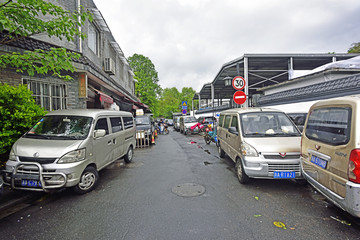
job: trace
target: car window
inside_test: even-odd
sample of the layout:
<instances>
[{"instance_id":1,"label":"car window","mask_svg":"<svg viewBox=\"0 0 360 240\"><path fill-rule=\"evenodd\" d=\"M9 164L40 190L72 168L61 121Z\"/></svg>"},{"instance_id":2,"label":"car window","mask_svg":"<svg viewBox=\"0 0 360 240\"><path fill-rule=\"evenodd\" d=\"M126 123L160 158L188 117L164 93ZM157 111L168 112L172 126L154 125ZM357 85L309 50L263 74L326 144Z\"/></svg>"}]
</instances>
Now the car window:
<instances>
[{"instance_id":1,"label":"car window","mask_svg":"<svg viewBox=\"0 0 360 240\"><path fill-rule=\"evenodd\" d=\"M132 117L123 117L124 124L124 128L127 129L132 128L134 126L134 122Z\"/></svg>"},{"instance_id":2,"label":"car window","mask_svg":"<svg viewBox=\"0 0 360 240\"><path fill-rule=\"evenodd\" d=\"M281 112L252 112L250 113L240 114L242 132L244 136L251 137L256 137L263 136L272 137L281 136L279 137L288 136L301 136L298 130L294 124L288 117L285 113Z\"/></svg>"},{"instance_id":3,"label":"car window","mask_svg":"<svg viewBox=\"0 0 360 240\"><path fill-rule=\"evenodd\" d=\"M198 120L194 117L185 117L184 119L184 123L198 122L196 121Z\"/></svg>"},{"instance_id":4,"label":"car window","mask_svg":"<svg viewBox=\"0 0 360 240\"><path fill-rule=\"evenodd\" d=\"M325 108L321 109L316 109L310 112L309 118L307 124L305 132L306 136L310 139L316 140L332 145L338 145L345 144L349 141L350 137L351 119L351 108Z\"/></svg>"},{"instance_id":5,"label":"car window","mask_svg":"<svg viewBox=\"0 0 360 240\"><path fill-rule=\"evenodd\" d=\"M223 127L223 125L224 115L220 115L219 120L219 125L217 126L222 127Z\"/></svg>"},{"instance_id":6,"label":"car window","mask_svg":"<svg viewBox=\"0 0 360 240\"><path fill-rule=\"evenodd\" d=\"M109 133L109 130L107 120L106 118L102 118L98 120L96 124L95 129L96 130L104 129L106 131L106 135L110 134Z\"/></svg>"},{"instance_id":7,"label":"car window","mask_svg":"<svg viewBox=\"0 0 360 240\"><path fill-rule=\"evenodd\" d=\"M233 116L232 119L231 123L231 127L235 127L238 133L239 130L238 125L238 120L237 116Z\"/></svg>"},{"instance_id":8,"label":"car window","mask_svg":"<svg viewBox=\"0 0 360 240\"><path fill-rule=\"evenodd\" d=\"M120 117L111 117L110 120L111 124L112 132L118 132L122 130L122 122Z\"/></svg>"},{"instance_id":9,"label":"car window","mask_svg":"<svg viewBox=\"0 0 360 240\"><path fill-rule=\"evenodd\" d=\"M135 119L136 125L150 125L151 123L151 122L150 118L146 117L136 117Z\"/></svg>"},{"instance_id":10,"label":"car window","mask_svg":"<svg viewBox=\"0 0 360 240\"><path fill-rule=\"evenodd\" d=\"M232 115L226 115L225 118L223 126L224 128L228 129L230 124L231 116Z\"/></svg>"},{"instance_id":11,"label":"car window","mask_svg":"<svg viewBox=\"0 0 360 240\"><path fill-rule=\"evenodd\" d=\"M40 138L46 136L47 139L85 139L88 135L93 119L89 117L77 116L50 115L52 116L45 116L27 133L25 137L30 138Z\"/></svg>"}]
</instances>

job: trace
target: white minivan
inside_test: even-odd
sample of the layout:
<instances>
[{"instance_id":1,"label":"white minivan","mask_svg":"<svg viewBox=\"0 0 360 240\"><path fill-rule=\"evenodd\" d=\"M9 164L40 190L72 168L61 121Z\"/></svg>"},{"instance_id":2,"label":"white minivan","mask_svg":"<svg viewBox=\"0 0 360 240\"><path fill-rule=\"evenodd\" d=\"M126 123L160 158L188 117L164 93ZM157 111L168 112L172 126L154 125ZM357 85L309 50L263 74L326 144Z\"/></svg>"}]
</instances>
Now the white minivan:
<instances>
[{"instance_id":1,"label":"white minivan","mask_svg":"<svg viewBox=\"0 0 360 240\"><path fill-rule=\"evenodd\" d=\"M134 120L132 114L128 112L93 109L75 109L71 110L59 110L48 113L31 129L13 144L3 175L4 183L16 189L39 191L47 191L64 187L73 187L76 193L84 194L94 189L99 176L97 172L123 156L125 162L130 162L133 157L133 151L136 145Z\"/></svg>"}]
</instances>

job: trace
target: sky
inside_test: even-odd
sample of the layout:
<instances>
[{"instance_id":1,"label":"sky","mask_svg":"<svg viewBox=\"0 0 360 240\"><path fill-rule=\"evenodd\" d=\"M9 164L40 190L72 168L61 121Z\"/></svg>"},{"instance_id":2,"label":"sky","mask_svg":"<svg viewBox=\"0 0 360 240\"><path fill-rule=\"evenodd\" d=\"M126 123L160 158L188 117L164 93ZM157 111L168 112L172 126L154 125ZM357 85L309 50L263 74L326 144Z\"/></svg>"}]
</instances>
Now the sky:
<instances>
[{"instance_id":1,"label":"sky","mask_svg":"<svg viewBox=\"0 0 360 240\"><path fill-rule=\"evenodd\" d=\"M353 43L360 42L360 0L189 0L94 0L97 7L101 12L115 39L120 46L127 58L136 53L148 57L154 64L159 76L159 83L162 88L176 87L180 92L183 87L191 87L196 91L200 91L203 85L213 81L223 64L247 54L266 53L346 53Z\"/></svg>"}]
</instances>

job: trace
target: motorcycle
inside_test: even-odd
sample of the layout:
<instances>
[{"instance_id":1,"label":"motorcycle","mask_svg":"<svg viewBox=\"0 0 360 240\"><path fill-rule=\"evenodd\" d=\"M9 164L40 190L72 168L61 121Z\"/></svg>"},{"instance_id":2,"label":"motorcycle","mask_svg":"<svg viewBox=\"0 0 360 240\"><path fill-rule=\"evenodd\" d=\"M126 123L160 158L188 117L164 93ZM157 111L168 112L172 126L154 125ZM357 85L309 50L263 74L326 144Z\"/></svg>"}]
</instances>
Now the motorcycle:
<instances>
[{"instance_id":1,"label":"motorcycle","mask_svg":"<svg viewBox=\"0 0 360 240\"><path fill-rule=\"evenodd\" d=\"M205 131L205 127L200 123L196 123L196 124L190 127L191 128L186 128L185 132L185 136L186 135L194 133L199 133L200 135L204 133Z\"/></svg>"},{"instance_id":2,"label":"motorcycle","mask_svg":"<svg viewBox=\"0 0 360 240\"><path fill-rule=\"evenodd\" d=\"M216 126L213 130L210 123L209 125L206 129L206 134L205 132L204 139L206 144L211 144L209 143L214 142L217 146L217 133Z\"/></svg>"},{"instance_id":3,"label":"motorcycle","mask_svg":"<svg viewBox=\"0 0 360 240\"><path fill-rule=\"evenodd\" d=\"M159 134L169 134L168 125L165 123L160 123L159 130Z\"/></svg>"}]
</instances>

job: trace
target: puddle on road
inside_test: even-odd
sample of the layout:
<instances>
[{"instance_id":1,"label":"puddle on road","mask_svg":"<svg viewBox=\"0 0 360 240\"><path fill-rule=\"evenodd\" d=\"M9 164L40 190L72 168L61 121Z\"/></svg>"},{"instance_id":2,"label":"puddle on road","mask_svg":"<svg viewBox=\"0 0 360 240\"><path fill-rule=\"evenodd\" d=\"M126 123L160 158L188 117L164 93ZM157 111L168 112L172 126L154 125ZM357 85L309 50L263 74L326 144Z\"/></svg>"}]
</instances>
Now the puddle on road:
<instances>
[{"instance_id":1,"label":"puddle on road","mask_svg":"<svg viewBox=\"0 0 360 240\"><path fill-rule=\"evenodd\" d=\"M205 166L213 164L213 163L206 161L204 163Z\"/></svg>"}]
</instances>

